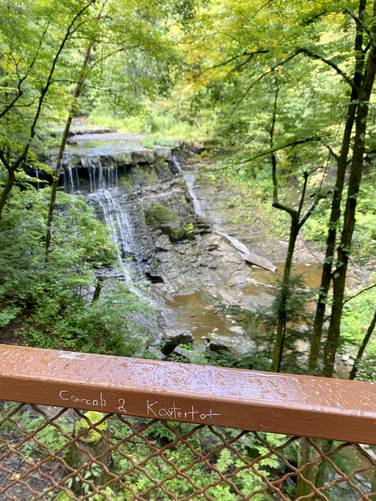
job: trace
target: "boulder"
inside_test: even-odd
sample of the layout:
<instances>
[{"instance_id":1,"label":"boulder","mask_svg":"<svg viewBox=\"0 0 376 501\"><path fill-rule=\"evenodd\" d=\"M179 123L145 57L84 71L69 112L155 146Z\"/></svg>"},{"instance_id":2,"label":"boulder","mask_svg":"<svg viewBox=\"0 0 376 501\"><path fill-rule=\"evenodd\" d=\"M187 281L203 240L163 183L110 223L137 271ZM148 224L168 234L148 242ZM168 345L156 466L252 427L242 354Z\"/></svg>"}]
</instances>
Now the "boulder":
<instances>
[{"instance_id":1,"label":"boulder","mask_svg":"<svg viewBox=\"0 0 376 501\"><path fill-rule=\"evenodd\" d=\"M176 346L173 352L174 355L178 355L179 359L187 363L193 363L191 364L197 363L195 359L196 359L197 355L195 351L193 351L186 349L181 346Z\"/></svg>"},{"instance_id":2,"label":"boulder","mask_svg":"<svg viewBox=\"0 0 376 501\"><path fill-rule=\"evenodd\" d=\"M161 230L163 234L167 235L170 239L171 242L178 242L185 239L194 239L195 235L195 227L193 223L188 221L185 224L174 210L168 207L160 205L154 205L144 210L146 224L155 229Z\"/></svg>"},{"instance_id":3,"label":"boulder","mask_svg":"<svg viewBox=\"0 0 376 501\"><path fill-rule=\"evenodd\" d=\"M243 336L235 336L231 337L218 334L210 333L210 340L207 346L208 350L219 352L231 352L237 355L243 355L255 351L256 347L255 343L247 337Z\"/></svg>"},{"instance_id":4,"label":"boulder","mask_svg":"<svg viewBox=\"0 0 376 501\"><path fill-rule=\"evenodd\" d=\"M161 147L157 146L154 150L155 156L156 159L160 159L169 161L170 160L172 155L171 153L171 149L166 147Z\"/></svg>"},{"instance_id":5,"label":"boulder","mask_svg":"<svg viewBox=\"0 0 376 501\"><path fill-rule=\"evenodd\" d=\"M164 355L170 355L174 351L177 346L184 344L193 344L193 337L191 333L186 331L180 330L174 331L164 331L161 344L161 350Z\"/></svg>"},{"instance_id":6,"label":"boulder","mask_svg":"<svg viewBox=\"0 0 376 501\"><path fill-rule=\"evenodd\" d=\"M128 166L132 165L132 157L131 152L125 152L119 153L121 152L115 152L113 155L113 159L115 160L118 167Z\"/></svg>"},{"instance_id":7,"label":"boulder","mask_svg":"<svg viewBox=\"0 0 376 501\"><path fill-rule=\"evenodd\" d=\"M229 347L227 345L220 342L219 341L211 340L207 345L206 349L209 351L216 353L228 353L231 351Z\"/></svg>"},{"instance_id":8,"label":"boulder","mask_svg":"<svg viewBox=\"0 0 376 501\"><path fill-rule=\"evenodd\" d=\"M243 335L245 333L243 328L241 326L237 325L233 325L229 327L229 331L234 334L239 335Z\"/></svg>"}]
</instances>

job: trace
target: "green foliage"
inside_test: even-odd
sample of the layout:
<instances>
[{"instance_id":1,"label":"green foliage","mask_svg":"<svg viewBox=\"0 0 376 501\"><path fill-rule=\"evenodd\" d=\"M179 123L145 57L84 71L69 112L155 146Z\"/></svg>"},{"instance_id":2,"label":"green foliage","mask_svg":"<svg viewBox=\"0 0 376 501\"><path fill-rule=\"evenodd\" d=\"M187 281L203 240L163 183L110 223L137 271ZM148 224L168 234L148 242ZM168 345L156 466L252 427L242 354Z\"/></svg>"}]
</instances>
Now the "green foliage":
<instances>
[{"instance_id":1,"label":"green foliage","mask_svg":"<svg viewBox=\"0 0 376 501\"><path fill-rule=\"evenodd\" d=\"M24 315L24 321L17 333L33 346L84 350L127 355L141 349L142 341L136 341L137 328L135 317L145 306L125 285L119 284L107 289L96 303L91 302L92 290L97 272L115 264L116 253L106 228L95 216L93 210L80 197L58 193L53 245L48 261L45 260L44 245L49 189L39 190L31 189L14 194L0 228L2 236L0 243L0 266L4 271L0 280L1 323L3 328L19 315Z\"/></svg>"},{"instance_id":2,"label":"green foliage","mask_svg":"<svg viewBox=\"0 0 376 501\"><path fill-rule=\"evenodd\" d=\"M7 325L18 316L21 311L21 308L13 305L11 306L7 306L3 307L0 311L0 328L4 327Z\"/></svg>"},{"instance_id":3,"label":"green foliage","mask_svg":"<svg viewBox=\"0 0 376 501\"><path fill-rule=\"evenodd\" d=\"M375 311L376 297L376 287L361 294L350 301L345 306L341 329L343 338L341 349L342 353L350 353L355 356L363 340ZM375 364L376 356L376 333L374 333L368 345L367 349L359 366L359 371L357 376L363 379L376 380ZM373 282L376 277L373 275Z\"/></svg>"},{"instance_id":4,"label":"green foliage","mask_svg":"<svg viewBox=\"0 0 376 501\"><path fill-rule=\"evenodd\" d=\"M192 119L188 116L182 116L181 110L176 107L176 97L174 91L169 99L160 99L155 103L148 100L138 100L138 109L120 114L119 109L117 109L117 113L110 113L107 108L103 108L99 103L95 105L88 118L88 123L95 126L113 127L121 131L142 134L142 143L144 147L151 148L156 145L160 145L170 147L177 145L180 140L186 142L205 139L208 136L207 131L202 128L199 123L192 123Z\"/></svg>"},{"instance_id":5,"label":"green foliage","mask_svg":"<svg viewBox=\"0 0 376 501\"><path fill-rule=\"evenodd\" d=\"M376 233L374 221L376 214L376 203L374 193L374 188L376 180L376 175L374 170L365 173L358 198L357 213L357 222L353 238L351 253L353 257L358 265L366 265L369 258L376 255ZM329 220L330 204L330 199L326 199L321 206L321 210L313 214L304 228L304 235L307 240L312 240L323 250L327 231L327 221Z\"/></svg>"},{"instance_id":6,"label":"green foliage","mask_svg":"<svg viewBox=\"0 0 376 501\"><path fill-rule=\"evenodd\" d=\"M75 423L74 432L75 436L81 435L80 440L84 441L87 444L92 444L97 442L101 440L102 436L100 432L105 433L108 429L108 423L105 421L103 421L105 414L98 412L92 411L88 411L84 413L85 418L81 419ZM90 426L93 424L94 428ZM88 433L82 433L86 431Z\"/></svg>"}]
</instances>

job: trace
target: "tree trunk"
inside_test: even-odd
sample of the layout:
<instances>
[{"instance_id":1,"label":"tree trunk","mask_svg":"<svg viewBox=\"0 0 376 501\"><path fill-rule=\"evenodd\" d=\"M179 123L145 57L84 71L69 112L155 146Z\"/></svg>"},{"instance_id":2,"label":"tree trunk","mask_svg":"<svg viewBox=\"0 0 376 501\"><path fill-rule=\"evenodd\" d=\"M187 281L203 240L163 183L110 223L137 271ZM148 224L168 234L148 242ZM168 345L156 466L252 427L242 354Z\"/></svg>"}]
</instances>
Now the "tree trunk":
<instances>
[{"instance_id":1,"label":"tree trunk","mask_svg":"<svg viewBox=\"0 0 376 501\"><path fill-rule=\"evenodd\" d=\"M288 249L285 262L282 284L278 297L277 322L275 342L273 354L272 369L274 371L279 372L281 368L282 356L284 347L286 330L287 316L286 310L291 284L292 261L297 237L300 229L299 225L298 216L291 215L291 219L289 240Z\"/></svg>"},{"instance_id":2,"label":"tree trunk","mask_svg":"<svg viewBox=\"0 0 376 501\"><path fill-rule=\"evenodd\" d=\"M104 277L98 277L92 300L92 304L93 304L99 301L101 294L103 285Z\"/></svg>"},{"instance_id":3,"label":"tree trunk","mask_svg":"<svg viewBox=\"0 0 376 501\"><path fill-rule=\"evenodd\" d=\"M300 468L304 466L304 465L313 461L318 461L313 466L308 466L303 470L302 474L305 479L311 481L316 487L317 483L317 480L320 468L320 455L318 451L312 447L306 438L302 438L299 440L298 463L298 467ZM309 484L299 477L297 479L297 484L295 498L311 495L312 489ZM311 442L315 443L320 449L322 445L322 439L311 439ZM318 499L316 496L308 498L312 500Z\"/></svg>"},{"instance_id":4,"label":"tree trunk","mask_svg":"<svg viewBox=\"0 0 376 501\"><path fill-rule=\"evenodd\" d=\"M92 40L86 49L83 62L81 68L80 75L73 94L73 102L70 110L67 119L62 136L55 168L51 190L50 200L47 221L47 227L45 249L45 257L47 262L51 248L52 236L52 229L54 213L56 205L56 200L63 158L72 122L77 110L77 102L81 94L82 88L85 80L86 72L94 43Z\"/></svg>"},{"instance_id":5,"label":"tree trunk","mask_svg":"<svg viewBox=\"0 0 376 501\"><path fill-rule=\"evenodd\" d=\"M349 258L353 234L355 227L355 218L357 202L362 175L364 161L365 143L369 110L369 102L375 79L376 69L376 48L372 45L367 61L365 76L362 86L359 93L359 104L356 119L353 155L351 166L348 190L341 241L337 253L337 264L334 276L333 285L333 302L332 311L325 350L325 356L324 375L330 377L333 375L335 357L338 347L340 335L340 327ZM374 14L376 14L376 0L374 3ZM375 26L373 29L373 36L375 30Z\"/></svg>"},{"instance_id":6,"label":"tree trunk","mask_svg":"<svg viewBox=\"0 0 376 501\"><path fill-rule=\"evenodd\" d=\"M323 327L326 309L326 304L332 276L332 269L335 251L337 231L337 227L340 219L341 211L341 203L352 133L358 102L359 88L361 84L363 70L364 66L363 39L364 26L362 22L364 17L367 0L360 0L358 14L359 20L357 27L355 41L355 48L356 60L353 81L354 86L351 93L347 116L340 154L337 160L337 166L336 181L332 200L329 226L326 243L326 252L323 266L320 286L315 316L311 341L311 346L308 369L311 374L315 373L317 368Z\"/></svg>"},{"instance_id":7,"label":"tree trunk","mask_svg":"<svg viewBox=\"0 0 376 501\"><path fill-rule=\"evenodd\" d=\"M349 377L351 380L355 379L358 368L359 363L361 360L364 352L370 340L374 330L376 326L376 309L372 320L367 330L367 332L360 347L355 360L351 371Z\"/></svg>"},{"instance_id":8,"label":"tree trunk","mask_svg":"<svg viewBox=\"0 0 376 501\"><path fill-rule=\"evenodd\" d=\"M3 211L7 201L9 195L15 183L16 178L15 174L15 170L10 167L8 170L8 174L6 183L1 193L0 198L0 222L1 220L3 215Z\"/></svg>"}]
</instances>

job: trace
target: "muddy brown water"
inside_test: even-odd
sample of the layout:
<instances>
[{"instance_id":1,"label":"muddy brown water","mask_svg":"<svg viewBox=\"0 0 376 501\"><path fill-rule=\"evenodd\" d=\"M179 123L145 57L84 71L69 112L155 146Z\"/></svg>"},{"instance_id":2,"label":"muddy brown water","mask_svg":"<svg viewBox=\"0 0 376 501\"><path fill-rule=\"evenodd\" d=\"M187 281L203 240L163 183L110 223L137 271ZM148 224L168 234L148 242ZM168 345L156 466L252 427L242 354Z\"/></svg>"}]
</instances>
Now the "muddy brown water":
<instances>
[{"instance_id":1,"label":"muddy brown water","mask_svg":"<svg viewBox=\"0 0 376 501\"><path fill-rule=\"evenodd\" d=\"M259 268L253 267L251 274L251 283L243 288L243 293L248 293L255 296L260 288L267 288L276 287L278 283L282 278L284 266L283 262L276 263L277 269L275 273ZM293 265L292 275L295 277L301 277L303 287L309 289L315 289L319 288L321 279L321 264L317 263L297 263Z\"/></svg>"},{"instance_id":2,"label":"muddy brown water","mask_svg":"<svg viewBox=\"0 0 376 501\"><path fill-rule=\"evenodd\" d=\"M183 330L191 332L196 343L203 343L206 337L214 332L220 336L233 337L235 321L221 310L216 307L215 300L206 291L199 291L189 294L182 294L171 296L166 299L167 310L166 319L170 329ZM278 269L276 273L272 273L263 269L254 267L250 271L250 283L241 289L240 294L254 298L255 306L270 304L273 299L278 282L282 278L283 263L277 263ZM319 264L299 264L294 265L293 274L302 276L302 286L308 289L318 288L320 283L321 269Z\"/></svg>"},{"instance_id":3,"label":"muddy brown water","mask_svg":"<svg viewBox=\"0 0 376 501\"><path fill-rule=\"evenodd\" d=\"M166 314L169 327L178 330L183 330L191 332L196 343L206 342L204 338L214 331L218 334L224 336L231 336L234 334L230 331L230 327L234 324L226 317L224 313L218 310L210 299L209 296L202 291L198 291L191 294L172 296L166 300L166 304L169 308Z\"/></svg>"}]
</instances>

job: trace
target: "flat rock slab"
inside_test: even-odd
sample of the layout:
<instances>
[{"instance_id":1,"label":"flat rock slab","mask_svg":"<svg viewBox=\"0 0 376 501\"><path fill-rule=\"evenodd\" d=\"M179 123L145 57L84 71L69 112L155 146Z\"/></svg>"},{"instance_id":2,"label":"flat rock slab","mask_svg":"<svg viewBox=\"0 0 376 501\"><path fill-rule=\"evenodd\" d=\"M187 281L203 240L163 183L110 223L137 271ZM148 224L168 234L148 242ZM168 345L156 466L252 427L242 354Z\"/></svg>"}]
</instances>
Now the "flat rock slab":
<instances>
[{"instance_id":1,"label":"flat rock slab","mask_svg":"<svg viewBox=\"0 0 376 501\"><path fill-rule=\"evenodd\" d=\"M216 230L215 234L216 233L228 241L240 254L244 261L249 264L254 265L272 272L274 273L278 268L268 259L251 252L247 246L242 242L236 238L227 234L220 230Z\"/></svg>"}]
</instances>

